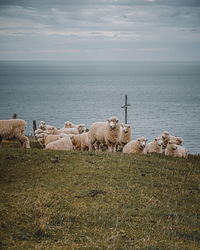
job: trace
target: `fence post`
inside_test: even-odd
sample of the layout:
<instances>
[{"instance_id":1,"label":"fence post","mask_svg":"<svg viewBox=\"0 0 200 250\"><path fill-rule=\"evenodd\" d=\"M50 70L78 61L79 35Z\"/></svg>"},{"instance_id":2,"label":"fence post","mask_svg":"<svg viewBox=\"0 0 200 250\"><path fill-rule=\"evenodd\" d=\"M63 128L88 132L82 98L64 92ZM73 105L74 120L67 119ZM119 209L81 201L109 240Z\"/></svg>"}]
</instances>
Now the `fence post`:
<instances>
[{"instance_id":1,"label":"fence post","mask_svg":"<svg viewBox=\"0 0 200 250\"><path fill-rule=\"evenodd\" d=\"M33 134L35 134L35 130L37 129L36 120L33 120Z\"/></svg>"},{"instance_id":2,"label":"fence post","mask_svg":"<svg viewBox=\"0 0 200 250\"><path fill-rule=\"evenodd\" d=\"M13 113L12 118L15 119L17 118L17 113Z\"/></svg>"},{"instance_id":3,"label":"fence post","mask_svg":"<svg viewBox=\"0 0 200 250\"><path fill-rule=\"evenodd\" d=\"M127 110L128 106L131 106L131 104L128 104L127 101L127 95L125 95L125 105L120 108L123 108L125 111L125 124L127 124Z\"/></svg>"}]
</instances>

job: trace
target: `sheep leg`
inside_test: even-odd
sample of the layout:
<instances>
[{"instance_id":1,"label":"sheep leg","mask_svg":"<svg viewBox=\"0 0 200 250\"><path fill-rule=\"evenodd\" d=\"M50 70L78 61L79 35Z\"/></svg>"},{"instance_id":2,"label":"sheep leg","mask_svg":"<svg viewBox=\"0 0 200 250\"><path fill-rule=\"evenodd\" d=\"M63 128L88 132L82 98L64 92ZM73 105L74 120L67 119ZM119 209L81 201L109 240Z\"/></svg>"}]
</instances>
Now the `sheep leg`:
<instances>
[{"instance_id":1,"label":"sheep leg","mask_svg":"<svg viewBox=\"0 0 200 250\"><path fill-rule=\"evenodd\" d=\"M112 146L112 152L116 152L117 145L116 144Z\"/></svg>"},{"instance_id":2,"label":"sheep leg","mask_svg":"<svg viewBox=\"0 0 200 250\"><path fill-rule=\"evenodd\" d=\"M26 147L26 148L30 148L30 143L28 137L24 136L19 137L16 139L18 139L20 143L22 148L24 148L24 144Z\"/></svg>"},{"instance_id":3,"label":"sheep leg","mask_svg":"<svg viewBox=\"0 0 200 250\"><path fill-rule=\"evenodd\" d=\"M108 150L109 152L113 152L113 150L112 146L108 146Z\"/></svg>"}]
</instances>

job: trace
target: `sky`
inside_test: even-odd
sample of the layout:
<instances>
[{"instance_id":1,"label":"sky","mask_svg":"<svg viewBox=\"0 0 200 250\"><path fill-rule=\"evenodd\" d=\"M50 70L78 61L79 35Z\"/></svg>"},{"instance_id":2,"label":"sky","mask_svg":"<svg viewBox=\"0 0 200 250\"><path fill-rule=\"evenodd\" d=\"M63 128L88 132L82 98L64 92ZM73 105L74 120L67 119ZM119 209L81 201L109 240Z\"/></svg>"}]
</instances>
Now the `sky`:
<instances>
[{"instance_id":1,"label":"sky","mask_svg":"<svg viewBox=\"0 0 200 250\"><path fill-rule=\"evenodd\" d=\"M0 0L0 60L55 60L78 61L191 61L200 61L200 0Z\"/></svg>"}]
</instances>

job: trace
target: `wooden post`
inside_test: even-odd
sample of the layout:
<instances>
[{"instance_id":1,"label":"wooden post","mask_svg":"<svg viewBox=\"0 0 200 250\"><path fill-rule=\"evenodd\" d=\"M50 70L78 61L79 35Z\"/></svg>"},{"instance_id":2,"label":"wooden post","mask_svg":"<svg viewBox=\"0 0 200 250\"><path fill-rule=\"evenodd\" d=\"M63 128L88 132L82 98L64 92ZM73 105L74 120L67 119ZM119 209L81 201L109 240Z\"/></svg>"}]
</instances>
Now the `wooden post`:
<instances>
[{"instance_id":1,"label":"wooden post","mask_svg":"<svg viewBox=\"0 0 200 250\"><path fill-rule=\"evenodd\" d=\"M36 120L33 120L33 134L35 134L35 130L37 129Z\"/></svg>"},{"instance_id":2,"label":"wooden post","mask_svg":"<svg viewBox=\"0 0 200 250\"><path fill-rule=\"evenodd\" d=\"M128 106L131 106L131 104L128 104L127 101L127 95L125 95L125 105L120 108L124 108L125 112L125 124L127 124L127 110Z\"/></svg>"},{"instance_id":3,"label":"wooden post","mask_svg":"<svg viewBox=\"0 0 200 250\"><path fill-rule=\"evenodd\" d=\"M12 118L15 119L17 118L17 114L15 113L14 112Z\"/></svg>"}]
</instances>

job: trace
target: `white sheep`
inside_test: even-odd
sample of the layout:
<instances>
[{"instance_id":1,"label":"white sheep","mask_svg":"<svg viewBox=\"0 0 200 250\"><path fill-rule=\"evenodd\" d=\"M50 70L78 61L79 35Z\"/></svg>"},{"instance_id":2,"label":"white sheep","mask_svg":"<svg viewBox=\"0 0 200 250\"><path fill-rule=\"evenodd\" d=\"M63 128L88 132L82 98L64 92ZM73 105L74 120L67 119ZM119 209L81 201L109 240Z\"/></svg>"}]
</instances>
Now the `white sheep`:
<instances>
[{"instance_id":1,"label":"white sheep","mask_svg":"<svg viewBox=\"0 0 200 250\"><path fill-rule=\"evenodd\" d=\"M119 141L118 143L119 147L123 148L126 144L132 140L132 134L130 125L124 124L120 124L120 132Z\"/></svg>"},{"instance_id":2,"label":"white sheep","mask_svg":"<svg viewBox=\"0 0 200 250\"><path fill-rule=\"evenodd\" d=\"M88 149L89 148L88 133L89 132L85 133L84 133L76 135L71 135L70 138L75 149L83 151Z\"/></svg>"},{"instance_id":3,"label":"white sheep","mask_svg":"<svg viewBox=\"0 0 200 250\"><path fill-rule=\"evenodd\" d=\"M162 152L164 152L166 148L168 143L170 140L170 136L169 132L165 131L163 131L161 135L159 136L161 136L163 141L162 148Z\"/></svg>"},{"instance_id":4,"label":"white sheep","mask_svg":"<svg viewBox=\"0 0 200 250\"><path fill-rule=\"evenodd\" d=\"M166 156L170 156L182 158L186 158L186 159L188 158L188 154L187 149L182 146L178 145L171 141L170 141L167 146L166 151L165 149L165 154Z\"/></svg>"},{"instance_id":5,"label":"white sheep","mask_svg":"<svg viewBox=\"0 0 200 250\"><path fill-rule=\"evenodd\" d=\"M73 145L71 141L70 137L67 136L65 137L55 141L48 144L47 145L45 149L58 150L69 151L73 150Z\"/></svg>"},{"instance_id":6,"label":"white sheep","mask_svg":"<svg viewBox=\"0 0 200 250\"><path fill-rule=\"evenodd\" d=\"M116 150L116 147L119 140L120 132L120 126L118 118L114 117L111 117L111 118L106 121L108 122L96 122L91 125L88 135L89 143L89 150L92 151L94 143L95 144L96 142L97 149L100 144L106 144L108 148L108 151L113 152L117 151Z\"/></svg>"},{"instance_id":7,"label":"white sheep","mask_svg":"<svg viewBox=\"0 0 200 250\"><path fill-rule=\"evenodd\" d=\"M36 138L39 134L44 132L44 130L40 129L38 129L34 131L34 134Z\"/></svg>"},{"instance_id":8,"label":"white sheep","mask_svg":"<svg viewBox=\"0 0 200 250\"><path fill-rule=\"evenodd\" d=\"M175 144L179 145L182 145L183 141L183 138L182 137L170 136L170 140L172 143L172 140Z\"/></svg>"},{"instance_id":9,"label":"white sheep","mask_svg":"<svg viewBox=\"0 0 200 250\"><path fill-rule=\"evenodd\" d=\"M151 142L147 144L146 145L144 149L144 154L151 153L162 153L162 144L163 142L162 137L158 136L160 137L156 137L153 142Z\"/></svg>"},{"instance_id":10,"label":"white sheep","mask_svg":"<svg viewBox=\"0 0 200 250\"><path fill-rule=\"evenodd\" d=\"M37 138L37 140L42 147L44 148L45 146L45 142L48 135L47 133L41 133L39 134L38 134L36 138Z\"/></svg>"},{"instance_id":11,"label":"white sheep","mask_svg":"<svg viewBox=\"0 0 200 250\"><path fill-rule=\"evenodd\" d=\"M52 142L60 139L66 137L67 137L71 136L63 133L59 133L61 134L55 135L50 134L45 137L45 143L44 141L45 148L47 145L48 144Z\"/></svg>"},{"instance_id":12,"label":"white sheep","mask_svg":"<svg viewBox=\"0 0 200 250\"><path fill-rule=\"evenodd\" d=\"M147 139L143 137L139 138L137 140L133 140L126 144L123 149L123 153L129 153L127 154L133 153L142 154L144 153L144 149L146 145Z\"/></svg>"},{"instance_id":13,"label":"white sheep","mask_svg":"<svg viewBox=\"0 0 200 250\"><path fill-rule=\"evenodd\" d=\"M77 125L77 127L73 128L63 128L57 131L59 131L59 133L72 134L80 134L85 132L86 130L86 128L84 124L79 124L81 125Z\"/></svg>"},{"instance_id":14,"label":"white sheep","mask_svg":"<svg viewBox=\"0 0 200 250\"><path fill-rule=\"evenodd\" d=\"M74 128L78 126L72 123L73 122L66 121L64 124L64 128Z\"/></svg>"},{"instance_id":15,"label":"white sheep","mask_svg":"<svg viewBox=\"0 0 200 250\"><path fill-rule=\"evenodd\" d=\"M26 123L24 120L20 119L12 119L8 120L0 120L0 146L1 144L2 139L8 139L17 138L19 141L22 147L26 146L26 148L30 148L30 143L28 137L24 134L26 134Z\"/></svg>"}]
</instances>

